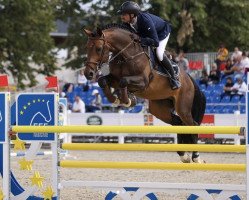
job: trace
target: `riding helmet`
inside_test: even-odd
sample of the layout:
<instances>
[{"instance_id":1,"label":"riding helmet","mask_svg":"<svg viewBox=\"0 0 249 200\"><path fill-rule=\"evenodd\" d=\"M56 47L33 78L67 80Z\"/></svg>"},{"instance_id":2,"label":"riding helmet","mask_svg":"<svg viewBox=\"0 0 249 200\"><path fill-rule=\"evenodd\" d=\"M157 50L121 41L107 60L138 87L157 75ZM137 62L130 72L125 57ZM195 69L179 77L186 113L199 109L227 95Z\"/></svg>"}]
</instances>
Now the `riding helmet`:
<instances>
[{"instance_id":1,"label":"riding helmet","mask_svg":"<svg viewBox=\"0 0 249 200\"><path fill-rule=\"evenodd\" d=\"M140 6L135 2L131 1L127 1L125 2L121 5L119 10L116 12L119 14L131 14L138 15L138 14L140 11Z\"/></svg>"}]
</instances>

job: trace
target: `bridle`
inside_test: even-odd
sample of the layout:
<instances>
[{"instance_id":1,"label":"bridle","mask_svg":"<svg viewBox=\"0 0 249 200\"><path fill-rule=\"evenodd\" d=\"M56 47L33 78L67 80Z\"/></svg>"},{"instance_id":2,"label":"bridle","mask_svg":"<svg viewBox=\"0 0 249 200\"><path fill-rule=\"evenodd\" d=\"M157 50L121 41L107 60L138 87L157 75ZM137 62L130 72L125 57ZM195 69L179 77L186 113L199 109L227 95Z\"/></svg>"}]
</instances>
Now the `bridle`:
<instances>
[{"instance_id":1,"label":"bridle","mask_svg":"<svg viewBox=\"0 0 249 200\"><path fill-rule=\"evenodd\" d=\"M104 42L103 47L101 52L101 56L99 61L88 61L86 62L86 66L90 67L93 71L95 69L90 65L93 64L97 67L96 68L98 72L100 70L103 63L107 64L107 65L117 57L123 53L129 46L135 42L137 43L138 42L134 39L130 40L132 41L122 49L109 60L106 62L103 61L103 60L105 53L105 48L109 49L112 48L108 43L105 37L105 35L103 32L102 35L100 38L92 37L88 37L88 39L93 40L102 40ZM136 57L145 53L146 54L144 51L142 51L133 56L130 56L124 59L126 60L121 63L124 63L134 59Z\"/></svg>"},{"instance_id":2,"label":"bridle","mask_svg":"<svg viewBox=\"0 0 249 200\"><path fill-rule=\"evenodd\" d=\"M102 63L103 65L103 60L105 52L105 50L106 46L108 50L110 47L107 43L107 41L106 41L104 33L103 33L101 37L100 38L92 37L88 37L89 40L102 40L104 42L103 47L101 52L101 56L100 61L88 61L86 62L86 66L91 67L89 68L94 69L91 65L92 64L96 65L97 67L97 71L100 70Z\"/></svg>"}]
</instances>

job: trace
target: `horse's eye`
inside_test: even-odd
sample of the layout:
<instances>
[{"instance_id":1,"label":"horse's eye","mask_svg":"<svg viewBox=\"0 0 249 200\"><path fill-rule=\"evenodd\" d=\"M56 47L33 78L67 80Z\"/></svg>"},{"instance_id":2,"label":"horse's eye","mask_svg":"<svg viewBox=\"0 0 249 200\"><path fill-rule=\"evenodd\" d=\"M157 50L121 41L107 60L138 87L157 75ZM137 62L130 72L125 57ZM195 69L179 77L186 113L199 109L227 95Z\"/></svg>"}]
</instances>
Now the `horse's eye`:
<instances>
[{"instance_id":1,"label":"horse's eye","mask_svg":"<svg viewBox=\"0 0 249 200\"><path fill-rule=\"evenodd\" d=\"M101 53L102 49L101 46L100 48L96 48L96 52L99 53Z\"/></svg>"}]
</instances>

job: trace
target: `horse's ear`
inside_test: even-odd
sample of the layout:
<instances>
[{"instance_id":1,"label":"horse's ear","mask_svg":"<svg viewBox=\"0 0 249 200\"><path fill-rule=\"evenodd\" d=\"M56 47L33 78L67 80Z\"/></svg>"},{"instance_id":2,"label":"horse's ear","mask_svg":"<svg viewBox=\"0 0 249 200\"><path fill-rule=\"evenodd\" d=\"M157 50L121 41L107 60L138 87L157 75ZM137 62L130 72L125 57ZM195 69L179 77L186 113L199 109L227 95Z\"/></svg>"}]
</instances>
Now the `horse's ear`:
<instances>
[{"instance_id":1,"label":"horse's ear","mask_svg":"<svg viewBox=\"0 0 249 200\"><path fill-rule=\"evenodd\" d=\"M96 35L102 36L103 33L101 28L97 27L96 33L98 34Z\"/></svg>"},{"instance_id":2,"label":"horse's ear","mask_svg":"<svg viewBox=\"0 0 249 200\"><path fill-rule=\"evenodd\" d=\"M92 31L85 29L83 29L83 31L87 36L91 37L93 35Z\"/></svg>"}]
</instances>

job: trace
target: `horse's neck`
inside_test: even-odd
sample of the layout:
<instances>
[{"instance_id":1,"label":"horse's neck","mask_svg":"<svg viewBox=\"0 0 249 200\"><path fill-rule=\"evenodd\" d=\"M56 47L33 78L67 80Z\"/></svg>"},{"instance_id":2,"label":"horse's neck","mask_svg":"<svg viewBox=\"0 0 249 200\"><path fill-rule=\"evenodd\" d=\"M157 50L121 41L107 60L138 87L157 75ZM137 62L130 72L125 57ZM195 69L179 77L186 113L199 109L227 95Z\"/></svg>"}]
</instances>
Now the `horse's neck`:
<instances>
[{"instance_id":1,"label":"horse's neck","mask_svg":"<svg viewBox=\"0 0 249 200\"><path fill-rule=\"evenodd\" d=\"M110 50L115 54L116 54L121 51L129 45L132 41L130 36L128 32L126 32L123 30L113 30L111 31L107 31L106 33L106 37L109 44L110 44L112 48ZM123 54L126 54L127 51L124 51ZM129 49L131 49L130 47Z\"/></svg>"},{"instance_id":2,"label":"horse's neck","mask_svg":"<svg viewBox=\"0 0 249 200\"><path fill-rule=\"evenodd\" d=\"M109 50L113 53L112 58L114 62L111 65L111 71L115 72L115 74L125 74L129 76L137 75L141 75L146 77L150 75L151 69L150 70L149 58L142 52L144 51L142 47L138 44L133 42L133 41L130 35L133 34L123 30L114 30L106 32L106 37L109 44L111 45L112 49Z\"/></svg>"}]
</instances>

